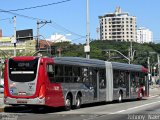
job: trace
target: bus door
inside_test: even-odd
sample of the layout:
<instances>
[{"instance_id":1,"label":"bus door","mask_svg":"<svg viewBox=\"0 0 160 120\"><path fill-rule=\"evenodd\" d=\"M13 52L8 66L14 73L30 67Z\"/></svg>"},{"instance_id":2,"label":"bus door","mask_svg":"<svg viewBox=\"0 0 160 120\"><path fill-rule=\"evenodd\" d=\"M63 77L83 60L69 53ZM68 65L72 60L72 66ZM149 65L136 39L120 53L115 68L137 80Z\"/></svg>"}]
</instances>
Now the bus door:
<instances>
[{"instance_id":1,"label":"bus door","mask_svg":"<svg viewBox=\"0 0 160 120\"><path fill-rule=\"evenodd\" d=\"M94 68L90 70L90 78L93 89L93 96L94 100L98 98L99 98L99 91L98 93L99 89L99 71L95 68Z\"/></svg>"},{"instance_id":2,"label":"bus door","mask_svg":"<svg viewBox=\"0 0 160 120\"><path fill-rule=\"evenodd\" d=\"M128 72L124 73L126 74L125 77L126 89L126 97L129 98L130 92L130 84L129 86L130 82L130 78L129 80L130 73Z\"/></svg>"},{"instance_id":3,"label":"bus door","mask_svg":"<svg viewBox=\"0 0 160 120\"><path fill-rule=\"evenodd\" d=\"M130 95L131 98L136 98L138 94L137 88L138 88L137 80L138 82L137 77L137 73L135 72L131 72L130 75L130 88L131 94L130 92L131 97Z\"/></svg>"},{"instance_id":4,"label":"bus door","mask_svg":"<svg viewBox=\"0 0 160 120\"><path fill-rule=\"evenodd\" d=\"M82 70L83 82L85 85L87 89L86 93L87 97L86 100L87 98L89 102L90 101L93 100L93 101L97 100L97 99L99 95L99 91L98 93L99 89L99 74L98 69L94 68L83 68Z\"/></svg>"},{"instance_id":5,"label":"bus door","mask_svg":"<svg viewBox=\"0 0 160 120\"><path fill-rule=\"evenodd\" d=\"M100 69L99 72L99 101L105 101L106 97L106 73L105 69Z\"/></svg>"},{"instance_id":6,"label":"bus door","mask_svg":"<svg viewBox=\"0 0 160 120\"><path fill-rule=\"evenodd\" d=\"M86 85L86 87L87 85L89 90L88 94L88 98L90 98L89 101L93 100L93 101L97 100L97 98L99 94L98 91L99 87L98 83L99 85L98 80L99 82L98 77L99 79L98 75L99 77L98 73L98 69L96 68L91 68L93 67L87 69L88 71L88 78L85 83Z\"/></svg>"}]
</instances>

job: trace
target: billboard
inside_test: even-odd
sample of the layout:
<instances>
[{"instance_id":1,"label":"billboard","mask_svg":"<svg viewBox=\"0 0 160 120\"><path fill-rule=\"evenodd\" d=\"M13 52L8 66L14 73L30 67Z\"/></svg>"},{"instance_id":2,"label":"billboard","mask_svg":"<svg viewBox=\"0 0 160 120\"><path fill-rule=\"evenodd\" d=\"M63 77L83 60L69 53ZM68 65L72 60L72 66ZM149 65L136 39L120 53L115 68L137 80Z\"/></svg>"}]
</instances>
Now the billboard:
<instances>
[{"instance_id":1,"label":"billboard","mask_svg":"<svg viewBox=\"0 0 160 120\"><path fill-rule=\"evenodd\" d=\"M33 29L27 29L23 30L20 30L16 31L16 37L18 41L25 40L33 40Z\"/></svg>"}]
</instances>

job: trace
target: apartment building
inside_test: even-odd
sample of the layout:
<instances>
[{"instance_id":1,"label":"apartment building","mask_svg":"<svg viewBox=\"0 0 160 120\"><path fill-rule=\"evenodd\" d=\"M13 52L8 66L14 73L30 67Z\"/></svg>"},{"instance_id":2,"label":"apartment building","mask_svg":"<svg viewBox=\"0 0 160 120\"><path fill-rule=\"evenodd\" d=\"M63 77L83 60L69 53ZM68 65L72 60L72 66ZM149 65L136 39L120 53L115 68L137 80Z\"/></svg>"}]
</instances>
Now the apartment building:
<instances>
[{"instance_id":1,"label":"apartment building","mask_svg":"<svg viewBox=\"0 0 160 120\"><path fill-rule=\"evenodd\" d=\"M153 42L153 36L152 31L151 31L148 29L143 27L139 27L141 28L137 29L137 42L140 43L148 43Z\"/></svg>"},{"instance_id":2,"label":"apartment building","mask_svg":"<svg viewBox=\"0 0 160 120\"><path fill-rule=\"evenodd\" d=\"M99 16L100 30L100 39L103 40L107 40L124 41L135 41L135 43L137 39L136 38L136 26L137 28L136 21L136 17L134 16L130 16L129 13L125 12L122 12L120 7L117 7L114 13L109 13L102 16Z\"/></svg>"}]
</instances>

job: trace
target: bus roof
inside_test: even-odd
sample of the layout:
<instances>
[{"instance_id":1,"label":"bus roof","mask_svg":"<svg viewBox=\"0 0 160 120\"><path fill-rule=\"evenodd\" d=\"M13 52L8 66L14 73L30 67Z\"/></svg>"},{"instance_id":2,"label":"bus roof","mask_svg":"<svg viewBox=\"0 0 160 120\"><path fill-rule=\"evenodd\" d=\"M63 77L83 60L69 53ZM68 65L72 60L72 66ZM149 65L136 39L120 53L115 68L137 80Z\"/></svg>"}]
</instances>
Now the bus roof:
<instances>
[{"instance_id":1,"label":"bus roof","mask_svg":"<svg viewBox=\"0 0 160 120\"><path fill-rule=\"evenodd\" d=\"M10 58L8 59L18 60L16 61L21 61L26 60L26 61L30 60L34 60L36 58L40 58L36 56L17 56L15 57Z\"/></svg>"},{"instance_id":2,"label":"bus roof","mask_svg":"<svg viewBox=\"0 0 160 120\"><path fill-rule=\"evenodd\" d=\"M132 71L143 72L147 72L147 69L145 68L141 65L130 64L115 62L109 62L101 60L95 59L90 59L78 57L57 57L53 58L55 62L55 63L60 64L74 65L87 66L98 67L105 68L105 64L112 64L113 69L124 70Z\"/></svg>"},{"instance_id":3,"label":"bus roof","mask_svg":"<svg viewBox=\"0 0 160 120\"><path fill-rule=\"evenodd\" d=\"M54 58L53 58L55 62L55 63L60 64L76 65L82 66L86 66L99 67L105 68L105 61L101 60L94 59L90 59L78 57L56 57Z\"/></svg>"},{"instance_id":4,"label":"bus roof","mask_svg":"<svg viewBox=\"0 0 160 120\"><path fill-rule=\"evenodd\" d=\"M53 61L58 64L72 65L85 66L94 67L105 68L105 64L112 64L113 69L122 70L134 71L141 72L146 72L147 74L148 70L146 68L141 65L130 64L115 62L109 62L101 60L95 59L90 59L79 57L55 57L54 56ZM16 57L12 57L11 59L20 61L27 60L32 60L39 57L35 56L18 56ZM41 57L43 58L47 58L45 59L49 58L52 59L49 57Z\"/></svg>"},{"instance_id":5,"label":"bus roof","mask_svg":"<svg viewBox=\"0 0 160 120\"><path fill-rule=\"evenodd\" d=\"M112 64L113 69L117 69L124 70L133 71L137 72L135 71L140 72L147 72L147 69L145 68L141 65L130 64L122 63L115 62L111 62Z\"/></svg>"}]
</instances>

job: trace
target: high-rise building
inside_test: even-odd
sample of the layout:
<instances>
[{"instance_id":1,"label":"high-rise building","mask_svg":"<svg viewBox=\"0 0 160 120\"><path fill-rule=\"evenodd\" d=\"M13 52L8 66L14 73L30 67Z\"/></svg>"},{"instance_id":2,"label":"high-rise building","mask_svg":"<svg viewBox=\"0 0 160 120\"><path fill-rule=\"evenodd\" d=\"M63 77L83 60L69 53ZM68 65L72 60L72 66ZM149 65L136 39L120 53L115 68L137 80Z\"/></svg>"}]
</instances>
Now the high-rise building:
<instances>
[{"instance_id":1,"label":"high-rise building","mask_svg":"<svg viewBox=\"0 0 160 120\"><path fill-rule=\"evenodd\" d=\"M136 41L136 17L134 16L129 16L129 13L126 12L122 12L120 7L117 7L114 13L109 13L102 16L99 16L100 28L100 39L103 40L108 40L125 41Z\"/></svg>"},{"instance_id":2,"label":"high-rise building","mask_svg":"<svg viewBox=\"0 0 160 120\"><path fill-rule=\"evenodd\" d=\"M153 42L153 38L152 33L149 29L142 27L140 27L137 31L137 42L140 43L146 43Z\"/></svg>"}]
</instances>

